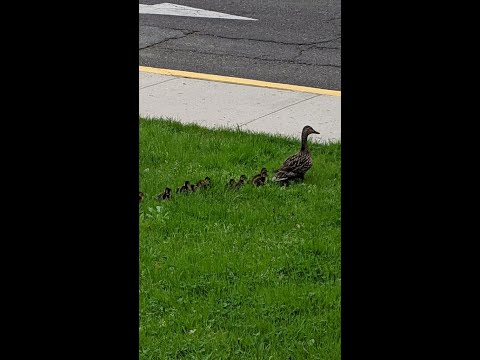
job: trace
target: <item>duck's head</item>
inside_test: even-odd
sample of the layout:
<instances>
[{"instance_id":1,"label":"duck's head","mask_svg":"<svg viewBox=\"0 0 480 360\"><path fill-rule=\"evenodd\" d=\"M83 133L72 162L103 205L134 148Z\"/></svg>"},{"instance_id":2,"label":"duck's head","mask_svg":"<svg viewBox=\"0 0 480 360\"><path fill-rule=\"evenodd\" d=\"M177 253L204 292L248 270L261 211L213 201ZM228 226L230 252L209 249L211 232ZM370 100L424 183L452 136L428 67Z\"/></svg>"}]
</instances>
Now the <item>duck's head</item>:
<instances>
[{"instance_id":1,"label":"duck's head","mask_svg":"<svg viewBox=\"0 0 480 360\"><path fill-rule=\"evenodd\" d=\"M262 175L266 176L268 173L266 168L262 168L261 171L261 175Z\"/></svg>"},{"instance_id":2,"label":"duck's head","mask_svg":"<svg viewBox=\"0 0 480 360\"><path fill-rule=\"evenodd\" d=\"M210 183L210 177L206 176L208 177L204 177L206 178L204 179L207 184Z\"/></svg>"},{"instance_id":3,"label":"duck's head","mask_svg":"<svg viewBox=\"0 0 480 360\"><path fill-rule=\"evenodd\" d=\"M172 193L171 192L171 189L167 187L165 189L165 193L168 194Z\"/></svg>"},{"instance_id":4,"label":"duck's head","mask_svg":"<svg viewBox=\"0 0 480 360\"><path fill-rule=\"evenodd\" d=\"M241 175L240 178L241 181L245 181L247 179L246 175Z\"/></svg>"},{"instance_id":5,"label":"duck's head","mask_svg":"<svg viewBox=\"0 0 480 360\"><path fill-rule=\"evenodd\" d=\"M235 182L235 178L234 180L233 178L229 180L229 185L233 185Z\"/></svg>"},{"instance_id":6,"label":"duck's head","mask_svg":"<svg viewBox=\"0 0 480 360\"><path fill-rule=\"evenodd\" d=\"M311 126L308 125L304 127L302 131L302 134L307 136L311 134L319 134L319 132L318 132L311 127Z\"/></svg>"},{"instance_id":7,"label":"duck's head","mask_svg":"<svg viewBox=\"0 0 480 360\"><path fill-rule=\"evenodd\" d=\"M184 182L184 186L189 186L190 184L190 183L188 180Z\"/></svg>"}]
</instances>

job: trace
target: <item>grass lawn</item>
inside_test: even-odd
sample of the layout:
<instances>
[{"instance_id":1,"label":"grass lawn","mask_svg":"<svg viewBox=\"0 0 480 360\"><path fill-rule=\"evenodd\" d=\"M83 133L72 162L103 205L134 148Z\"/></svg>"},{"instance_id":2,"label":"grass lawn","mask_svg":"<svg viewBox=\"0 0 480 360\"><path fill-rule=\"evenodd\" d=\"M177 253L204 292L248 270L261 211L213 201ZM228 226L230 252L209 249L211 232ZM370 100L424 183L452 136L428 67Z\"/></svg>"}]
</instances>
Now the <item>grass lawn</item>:
<instances>
[{"instance_id":1,"label":"grass lawn","mask_svg":"<svg viewBox=\"0 0 480 360\"><path fill-rule=\"evenodd\" d=\"M288 156L299 150L300 140L226 130L209 130L193 125L186 126L172 121L140 119L140 189L145 195L144 202L139 205L140 225L140 359L340 359L340 222L340 162L341 144L322 145L310 143L314 164L301 183L282 188L271 182L272 170L278 168ZM238 190L225 189L225 185L232 177L237 179L244 173L249 179L263 167L269 170L269 184L258 188L248 184ZM174 190L186 180L196 182L206 176L211 177L211 188L188 194L176 194ZM167 186L173 189L171 200L159 202L153 198Z\"/></svg>"}]
</instances>

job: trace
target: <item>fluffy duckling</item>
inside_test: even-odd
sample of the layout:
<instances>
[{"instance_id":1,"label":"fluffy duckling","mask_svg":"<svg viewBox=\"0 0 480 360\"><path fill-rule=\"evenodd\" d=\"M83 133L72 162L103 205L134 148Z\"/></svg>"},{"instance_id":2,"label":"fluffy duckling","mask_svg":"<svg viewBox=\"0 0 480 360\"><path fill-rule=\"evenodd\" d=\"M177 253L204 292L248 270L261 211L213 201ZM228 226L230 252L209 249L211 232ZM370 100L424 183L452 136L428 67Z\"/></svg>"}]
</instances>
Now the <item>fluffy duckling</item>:
<instances>
[{"instance_id":1,"label":"fluffy duckling","mask_svg":"<svg viewBox=\"0 0 480 360\"><path fill-rule=\"evenodd\" d=\"M144 197L144 193L143 192L139 192L139 203L143 201Z\"/></svg>"},{"instance_id":2,"label":"fluffy duckling","mask_svg":"<svg viewBox=\"0 0 480 360\"><path fill-rule=\"evenodd\" d=\"M198 185L194 184L190 184L190 191L194 192L198 187L199 189Z\"/></svg>"},{"instance_id":3,"label":"fluffy duckling","mask_svg":"<svg viewBox=\"0 0 480 360\"><path fill-rule=\"evenodd\" d=\"M268 173L266 168L262 168L260 174L255 175L252 179L252 184L257 187L265 184L267 180L268 176Z\"/></svg>"},{"instance_id":4,"label":"fluffy duckling","mask_svg":"<svg viewBox=\"0 0 480 360\"><path fill-rule=\"evenodd\" d=\"M200 180L198 181L196 185L197 188L208 188L210 185L210 178L208 176L204 178L206 179Z\"/></svg>"},{"instance_id":5,"label":"fluffy duckling","mask_svg":"<svg viewBox=\"0 0 480 360\"><path fill-rule=\"evenodd\" d=\"M209 188L210 186L211 181L210 177L206 176L204 180L204 187Z\"/></svg>"},{"instance_id":6,"label":"fluffy duckling","mask_svg":"<svg viewBox=\"0 0 480 360\"><path fill-rule=\"evenodd\" d=\"M171 189L167 187L166 187L164 191L158 195L157 196L157 200L167 200L171 198Z\"/></svg>"},{"instance_id":7,"label":"fluffy duckling","mask_svg":"<svg viewBox=\"0 0 480 360\"><path fill-rule=\"evenodd\" d=\"M185 181L183 185L181 187L177 188L176 193L178 193L187 192L191 190L190 183L188 180L186 181Z\"/></svg>"},{"instance_id":8,"label":"fluffy duckling","mask_svg":"<svg viewBox=\"0 0 480 360\"><path fill-rule=\"evenodd\" d=\"M245 184L246 179L247 179L246 175L241 175L239 181L235 184L235 188L238 189Z\"/></svg>"},{"instance_id":9,"label":"fluffy duckling","mask_svg":"<svg viewBox=\"0 0 480 360\"><path fill-rule=\"evenodd\" d=\"M236 184L235 179L231 178L227 184L226 183L226 187L228 187L233 188L235 185Z\"/></svg>"}]
</instances>

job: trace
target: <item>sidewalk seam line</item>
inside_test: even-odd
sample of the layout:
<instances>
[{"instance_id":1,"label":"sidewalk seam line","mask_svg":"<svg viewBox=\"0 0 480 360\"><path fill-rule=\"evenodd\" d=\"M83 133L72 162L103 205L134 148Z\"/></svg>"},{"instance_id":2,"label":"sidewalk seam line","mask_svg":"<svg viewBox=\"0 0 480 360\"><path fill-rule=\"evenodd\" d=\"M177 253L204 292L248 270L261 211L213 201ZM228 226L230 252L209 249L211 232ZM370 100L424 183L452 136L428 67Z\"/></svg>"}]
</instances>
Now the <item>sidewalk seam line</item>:
<instances>
[{"instance_id":1,"label":"sidewalk seam line","mask_svg":"<svg viewBox=\"0 0 480 360\"><path fill-rule=\"evenodd\" d=\"M161 81L157 83L152 84L139 88L139 90L142 90L156 85L164 83L170 81L175 80L179 80L176 78L171 78L173 79L169 79Z\"/></svg>"},{"instance_id":2,"label":"sidewalk seam line","mask_svg":"<svg viewBox=\"0 0 480 360\"><path fill-rule=\"evenodd\" d=\"M239 125L240 127L248 124L258 120L262 118L273 114L283 110L301 103L312 99L319 96L320 95L315 95L313 96L302 100L284 107L267 114L261 116L257 118L246 122Z\"/></svg>"}]
</instances>

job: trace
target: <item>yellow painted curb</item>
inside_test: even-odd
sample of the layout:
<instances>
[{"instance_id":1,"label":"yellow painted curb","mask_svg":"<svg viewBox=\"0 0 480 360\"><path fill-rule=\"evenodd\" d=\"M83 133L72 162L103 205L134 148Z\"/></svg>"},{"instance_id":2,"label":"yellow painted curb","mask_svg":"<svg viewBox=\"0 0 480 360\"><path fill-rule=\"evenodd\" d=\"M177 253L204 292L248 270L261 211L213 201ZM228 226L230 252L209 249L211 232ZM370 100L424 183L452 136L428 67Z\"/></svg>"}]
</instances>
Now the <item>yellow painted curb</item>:
<instances>
[{"instance_id":1,"label":"yellow painted curb","mask_svg":"<svg viewBox=\"0 0 480 360\"><path fill-rule=\"evenodd\" d=\"M174 76L204 80L221 82L234 84L245 85L276 89L283 90L287 90L333 96L341 96L341 91L330 90L317 88L293 85L278 83L267 82L256 80L208 74L175 70L139 66L139 71L142 72L152 73L164 75Z\"/></svg>"}]
</instances>

